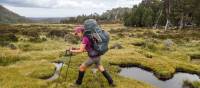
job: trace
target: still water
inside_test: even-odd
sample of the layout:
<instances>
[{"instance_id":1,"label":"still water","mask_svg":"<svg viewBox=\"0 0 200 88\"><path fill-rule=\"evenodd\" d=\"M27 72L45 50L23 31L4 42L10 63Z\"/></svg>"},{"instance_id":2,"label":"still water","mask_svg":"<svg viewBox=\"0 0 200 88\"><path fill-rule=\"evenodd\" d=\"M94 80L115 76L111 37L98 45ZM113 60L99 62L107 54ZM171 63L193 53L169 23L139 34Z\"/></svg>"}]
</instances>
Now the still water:
<instances>
[{"instance_id":1,"label":"still water","mask_svg":"<svg viewBox=\"0 0 200 88\"><path fill-rule=\"evenodd\" d=\"M47 79L47 81L52 81L58 79L60 74L61 69L63 65L63 63L52 63L55 65L56 69L53 76Z\"/></svg>"},{"instance_id":2,"label":"still water","mask_svg":"<svg viewBox=\"0 0 200 88\"><path fill-rule=\"evenodd\" d=\"M147 83L152 85L158 88L182 88L183 84L184 79L185 80L196 81L196 80L200 81L200 77L198 75L185 73L177 73L173 75L175 76L171 79L164 81L160 80L154 76L154 74L145 70L135 67L132 67L128 68L120 68L122 69L120 73L118 74L125 77L131 78Z\"/></svg>"}]
</instances>

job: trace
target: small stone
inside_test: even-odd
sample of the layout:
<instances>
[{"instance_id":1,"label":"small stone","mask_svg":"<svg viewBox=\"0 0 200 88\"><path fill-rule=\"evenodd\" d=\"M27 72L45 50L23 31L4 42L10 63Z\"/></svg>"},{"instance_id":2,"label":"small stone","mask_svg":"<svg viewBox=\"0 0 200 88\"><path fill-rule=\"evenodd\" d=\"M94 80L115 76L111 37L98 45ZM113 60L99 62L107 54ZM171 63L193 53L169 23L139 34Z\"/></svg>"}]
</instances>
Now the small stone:
<instances>
[{"instance_id":1,"label":"small stone","mask_svg":"<svg viewBox=\"0 0 200 88\"><path fill-rule=\"evenodd\" d=\"M171 48L174 44L174 42L170 39L166 39L168 40L164 40L163 43L166 48L167 49L171 49Z\"/></svg>"},{"instance_id":2,"label":"small stone","mask_svg":"<svg viewBox=\"0 0 200 88\"><path fill-rule=\"evenodd\" d=\"M120 49L124 48L120 45L122 44L117 43L115 44L114 45L109 48L111 49Z\"/></svg>"}]
</instances>

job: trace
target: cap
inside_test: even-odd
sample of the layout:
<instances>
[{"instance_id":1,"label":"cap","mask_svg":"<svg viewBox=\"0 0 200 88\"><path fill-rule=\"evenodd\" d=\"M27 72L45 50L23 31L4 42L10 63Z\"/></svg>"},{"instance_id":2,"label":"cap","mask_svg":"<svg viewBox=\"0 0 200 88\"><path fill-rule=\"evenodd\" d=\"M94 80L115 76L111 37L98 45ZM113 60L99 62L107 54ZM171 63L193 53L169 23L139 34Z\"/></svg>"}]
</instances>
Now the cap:
<instances>
[{"instance_id":1,"label":"cap","mask_svg":"<svg viewBox=\"0 0 200 88\"><path fill-rule=\"evenodd\" d=\"M84 32L85 29L84 26L79 26L75 27L74 31L75 29L75 35L77 35L77 33Z\"/></svg>"}]
</instances>

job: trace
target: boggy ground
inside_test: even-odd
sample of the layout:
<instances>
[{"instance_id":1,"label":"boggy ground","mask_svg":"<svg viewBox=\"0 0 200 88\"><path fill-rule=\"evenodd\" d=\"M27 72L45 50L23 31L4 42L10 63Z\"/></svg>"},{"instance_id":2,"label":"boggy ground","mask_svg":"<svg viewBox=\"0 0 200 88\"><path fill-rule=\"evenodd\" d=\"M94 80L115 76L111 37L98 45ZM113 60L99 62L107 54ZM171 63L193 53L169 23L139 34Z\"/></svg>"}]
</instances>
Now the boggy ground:
<instances>
[{"instance_id":1,"label":"boggy ground","mask_svg":"<svg viewBox=\"0 0 200 88\"><path fill-rule=\"evenodd\" d=\"M72 56L72 61L70 65L69 71L66 80L66 70L69 58L69 57L64 56L64 51L71 46L78 46L76 42L77 38L71 37L72 28L76 25L69 24L65 25L55 24L51 25L45 24L44 25L38 24L17 24L15 25L0 25L1 36L0 37L1 42L0 55L1 53L0 62L0 73L3 75L0 75L0 82L1 88L66 88L70 88L69 85L73 83L77 77L78 71L78 66L87 58L86 53L76 55ZM131 79L122 77L118 75L120 68L117 66L136 66L152 71L158 78L163 79L168 79L173 76L174 72L180 71L190 73L200 74L200 67L199 63L192 63L190 57L196 56L200 55L200 34L199 29L189 30L173 30L165 31L161 29L160 30L156 30L144 28L126 28L119 24L107 24L105 25L101 25L101 27L108 31L111 35L111 41L109 46L112 47L102 58L102 63L105 67L111 74L117 84L117 88L154 88L153 86L146 83ZM92 70L88 69L85 76L83 84L80 88L109 88L107 82L104 78L101 73L93 74ZM60 79L51 82L44 80L53 75L55 67L52 62L59 60L64 60L66 64L64 65Z\"/></svg>"}]
</instances>

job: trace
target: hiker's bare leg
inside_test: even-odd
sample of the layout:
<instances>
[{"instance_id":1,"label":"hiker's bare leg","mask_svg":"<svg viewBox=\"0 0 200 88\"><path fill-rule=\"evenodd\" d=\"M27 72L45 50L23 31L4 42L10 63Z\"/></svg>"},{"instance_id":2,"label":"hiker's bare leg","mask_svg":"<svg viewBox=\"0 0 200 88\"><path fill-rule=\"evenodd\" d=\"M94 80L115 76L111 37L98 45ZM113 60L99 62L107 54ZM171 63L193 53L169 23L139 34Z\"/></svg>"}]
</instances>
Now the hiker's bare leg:
<instances>
[{"instance_id":1,"label":"hiker's bare leg","mask_svg":"<svg viewBox=\"0 0 200 88\"><path fill-rule=\"evenodd\" d=\"M79 71L83 71L82 72L86 71L87 68L88 67L83 64L81 64L79 68Z\"/></svg>"},{"instance_id":2,"label":"hiker's bare leg","mask_svg":"<svg viewBox=\"0 0 200 88\"><path fill-rule=\"evenodd\" d=\"M101 65L99 65L98 68L99 71L101 72L105 71L104 67Z\"/></svg>"}]
</instances>

